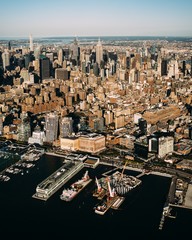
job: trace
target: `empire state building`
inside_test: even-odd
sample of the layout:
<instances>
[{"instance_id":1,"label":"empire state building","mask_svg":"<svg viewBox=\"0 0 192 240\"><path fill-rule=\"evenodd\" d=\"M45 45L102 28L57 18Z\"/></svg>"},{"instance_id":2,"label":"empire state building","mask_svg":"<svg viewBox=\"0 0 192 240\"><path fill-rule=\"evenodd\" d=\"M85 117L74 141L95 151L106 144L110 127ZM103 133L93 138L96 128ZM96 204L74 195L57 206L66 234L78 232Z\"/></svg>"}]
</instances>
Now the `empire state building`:
<instances>
[{"instance_id":1,"label":"empire state building","mask_svg":"<svg viewBox=\"0 0 192 240\"><path fill-rule=\"evenodd\" d=\"M100 66L100 64L103 59L103 49L100 39L99 39L97 44L96 47L96 61Z\"/></svg>"},{"instance_id":2,"label":"empire state building","mask_svg":"<svg viewBox=\"0 0 192 240\"><path fill-rule=\"evenodd\" d=\"M34 51L33 46L33 39L31 34L29 37L30 44L29 48L30 46L30 51Z\"/></svg>"}]
</instances>

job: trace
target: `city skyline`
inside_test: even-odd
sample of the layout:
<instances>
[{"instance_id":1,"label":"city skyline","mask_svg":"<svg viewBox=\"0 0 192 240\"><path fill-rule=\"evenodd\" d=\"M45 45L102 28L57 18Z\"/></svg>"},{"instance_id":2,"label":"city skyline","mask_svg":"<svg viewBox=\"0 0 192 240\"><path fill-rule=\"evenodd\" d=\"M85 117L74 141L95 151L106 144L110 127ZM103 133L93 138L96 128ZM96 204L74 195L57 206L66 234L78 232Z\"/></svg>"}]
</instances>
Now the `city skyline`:
<instances>
[{"instance_id":1,"label":"city skyline","mask_svg":"<svg viewBox=\"0 0 192 240\"><path fill-rule=\"evenodd\" d=\"M190 13L192 8L192 2L188 0L182 1L166 1L164 0L155 2L151 0L139 1L135 2L122 0L118 1L91 1L86 0L80 1L74 0L73 2L57 0L54 1L44 0L39 1L35 0L32 2L22 0L14 1L4 1L0 4L3 10L0 17L0 37L28 37L31 33L33 37L52 36L136 36L192 36L192 32L190 24L192 20L192 17Z\"/></svg>"}]
</instances>

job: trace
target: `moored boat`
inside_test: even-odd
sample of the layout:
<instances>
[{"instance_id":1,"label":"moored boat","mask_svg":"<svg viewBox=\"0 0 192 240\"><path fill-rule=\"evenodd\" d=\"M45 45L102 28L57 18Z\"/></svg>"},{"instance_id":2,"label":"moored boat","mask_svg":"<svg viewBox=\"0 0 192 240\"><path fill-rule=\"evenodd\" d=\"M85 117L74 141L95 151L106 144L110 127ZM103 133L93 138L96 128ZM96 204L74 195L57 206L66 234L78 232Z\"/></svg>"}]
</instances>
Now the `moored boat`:
<instances>
[{"instance_id":1,"label":"moored boat","mask_svg":"<svg viewBox=\"0 0 192 240\"><path fill-rule=\"evenodd\" d=\"M77 181L72 184L71 184L70 188L66 189L65 188L60 196L60 199L66 201L70 201L81 191L93 180L89 178L88 171L86 171L84 175L81 179Z\"/></svg>"}]
</instances>

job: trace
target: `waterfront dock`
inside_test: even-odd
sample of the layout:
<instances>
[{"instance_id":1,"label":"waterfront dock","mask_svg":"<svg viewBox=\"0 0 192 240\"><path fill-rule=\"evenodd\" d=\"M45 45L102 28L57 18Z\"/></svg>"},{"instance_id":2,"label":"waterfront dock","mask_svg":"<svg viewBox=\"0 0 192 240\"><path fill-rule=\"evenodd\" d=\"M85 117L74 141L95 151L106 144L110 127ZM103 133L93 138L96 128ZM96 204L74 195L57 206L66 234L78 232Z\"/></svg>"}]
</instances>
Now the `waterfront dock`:
<instances>
[{"instance_id":1,"label":"waterfront dock","mask_svg":"<svg viewBox=\"0 0 192 240\"><path fill-rule=\"evenodd\" d=\"M173 176L175 177L172 177L172 179L169 190L166 202L165 203L162 213L162 215L159 226L159 230L162 230L163 228L164 223L165 219L165 217L171 217L171 212L170 214L171 209L170 207L174 201L174 197L176 182L177 177Z\"/></svg>"},{"instance_id":2,"label":"waterfront dock","mask_svg":"<svg viewBox=\"0 0 192 240\"><path fill-rule=\"evenodd\" d=\"M186 194L183 202L180 206L180 204L176 204L173 202L169 204L170 206L178 208L192 209L192 184L188 184L187 191L186 189Z\"/></svg>"},{"instance_id":3,"label":"waterfront dock","mask_svg":"<svg viewBox=\"0 0 192 240\"><path fill-rule=\"evenodd\" d=\"M65 157L67 155L63 153L64 154L52 152L45 152L46 156L47 155L58 157Z\"/></svg>"},{"instance_id":4,"label":"waterfront dock","mask_svg":"<svg viewBox=\"0 0 192 240\"><path fill-rule=\"evenodd\" d=\"M184 205L186 208L192 209L192 184L188 184L188 186L185 198Z\"/></svg>"},{"instance_id":5,"label":"waterfront dock","mask_svg":"<svg viewBox=\"0 0 192 240\"><path fill-rule=\"evenodd\" d=\"M110 173L114 172L120 168L117 167L115 168L110 170L102 174L103 176L107 177Z\"/></svg>"},{"instance_id":6,"label":"waterfront dock","mask_svg":"<svg viewBox=\"0 0 192 240\"><path fill-rule=\"evenodd\" d=\"M145 171L143 171L135 177L139 178L145 175L146 174Z\"/></svg>"},{"instance_id":7,"label":"waterfront dock","mask_svg":"<svg viewBox=\"0 0 192 240\"><path fill-rule=\"evenodd\" d=\"M38 199L46 201L47 200L61 187L77 173L81 170L84 166L83 162L66 162L65 164L47 178L39 184L38 184L36 188L36 193L31 197Z\"/></svg>"}]
</instances>

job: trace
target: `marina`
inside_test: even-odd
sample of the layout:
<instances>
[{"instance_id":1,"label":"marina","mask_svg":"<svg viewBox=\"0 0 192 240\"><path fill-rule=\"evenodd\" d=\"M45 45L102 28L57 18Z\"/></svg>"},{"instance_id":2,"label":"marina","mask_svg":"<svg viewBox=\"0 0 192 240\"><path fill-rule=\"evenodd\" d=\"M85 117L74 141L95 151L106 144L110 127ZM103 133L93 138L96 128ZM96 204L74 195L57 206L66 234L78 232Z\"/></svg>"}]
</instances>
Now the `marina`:
<instances>
[{"instance_id":1,"label":"marina","mask_svg":"<svg viewBox=\"0 0 192 240\"><path fill-rule=\"evenodd\" d=\"M150 175L142 179L143 184L140 187L143 191L137 191L130 195L126 196L122 204L118 206L118 210L114 210L112 207L119 203L117 198L108 210L103 216L95 213L93 209L97 202L97 199L93 199L92 193L93 187L93 183L96 175L100 181L102 174L108 171L113 167L100 165L95 169L89 169L89 174L93 181L79 194L75 197L75 201L73 201L68 204L60 200L60 196L62 193L62 189L58 190L47 202L37 200L31 197L38 183L42 181L63 166L63 159L45 155L38 161L38 168L33 169L32 174L28 174L21 177L15 177L10 183L0 184L1 198L2 203L1 207L2 216L4 220L1 227L3 233L8 230L7 220L12 225L12 231L19 233L23 233L23 229L30 234L32 224L37 231L45 235L44 228L51 229L52 233L57 232L58 236L63 236L63 215L68 219L65 222L65 227L70 231L74 231L74 226L80 233L85 223L89 228L102 223L101 231L112 229L116 229L120 233L124 227L129 226L130 236L137 236L141 233L138 233L135 222L140 225L140 231L145 237L150 232L155 239L155 234L159 232L158 228L159 220L156 216L161 214L162 206L162 196L166 197L170 183L170 179L156 176ZM183 209L178 209L179 213L174 221L166 222L160 234L165 234L173 222L178 225L177 220L179 219L187 223L184 217L188 212L184 208L185 215L182 216ZM79 181L85 172L83 168L74 178L74 182ZM135 174L134 172L125 170L125 173L129 175ZM18 203L19 208L15 208L15 202ZM189 213L187 216L190 221L190 215ZM26 215L25 219L23 219L22 215ZM13 218L14 211L16 218ZM82 216L85 216L83 223ZM10 202L10 198L15 200ZM103 201L98 201L99 205ZM149 208L154 210L149 212ZM14 221L17 217L18 221ZM26 214L26 210L29 205L28 209ZM138 212L138 206L140 210ZM23 227L21 228L21 223Z\"/></svg>"},{"instance_id":2,"label":"marina","mask_svg":"<svg viewBox=\"0 0 192 240\"><path fill-rule=\"evenodd\" d=\"M27 150L28 151L24 153L21 157L21 158L23 161L27 161L34 162L39 160L40 158L44 153L44 149L37 149L31 148Z\"/></svg>"},{"instance_id":3,"label":"marina","mask_svg":"<svg viewBox=\"0 0 192 240\"><path fill-rule=\"evenodd\" d=\"M17 145L10 142L7 143L9 144L3 148L3 150L8 151L7 156L11 155L14 160L11 162L13 162L10 166L8 163L8 166L0 172L0 181L9 181L13 175L21 174L22 175L25 173L23 172L28 172L28 169L35 167L35 162L37 162L41 157L44 153L44 149L40 149L36 148L37 147L33 145L23 146ZM13 153L14 151L14 155Z\"/></svg>"}]
</instances>

